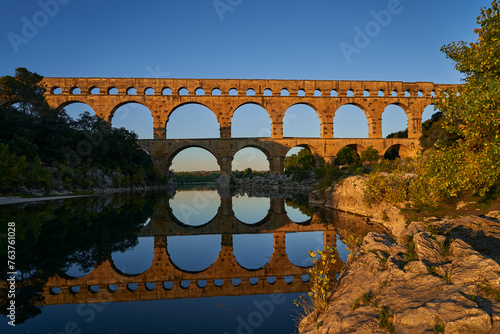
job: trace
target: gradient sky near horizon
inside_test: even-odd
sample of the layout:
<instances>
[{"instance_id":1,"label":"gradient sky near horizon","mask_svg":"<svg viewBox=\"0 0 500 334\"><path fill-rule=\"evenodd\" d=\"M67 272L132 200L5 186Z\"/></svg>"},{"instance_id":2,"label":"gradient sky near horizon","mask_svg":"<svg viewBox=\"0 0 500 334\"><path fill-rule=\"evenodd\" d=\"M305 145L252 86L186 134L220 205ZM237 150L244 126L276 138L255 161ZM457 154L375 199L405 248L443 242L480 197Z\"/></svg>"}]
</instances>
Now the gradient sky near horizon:
<instances>
[{"instance_id":1,"label":"gradient sky near horizon","mask_svg":"<svg viewBox=\"0 0 500 334\"><path fill-rule=\"evenodd\" d=\"M0 75L13 75L15 67L23 67L47 77L130 77L274 79L424 81L439 83L459 83L462 76L440 50L441 46L456 41L474 42L477 38L474 32L481 7L490 6L490 0L354 0L350 1L316 0L305 1L291 0L197 0L132 1L124 0L15 0L0 3ZM200 105L189 105L174 111L167 125L167 138L201 138L220 137L215 115ZM256 106L247 105L238 109L233 118L232 134L236 137L269 135L270 121L265 110ZM284 136L320 137L319 119L312 108L298 105L290 108L284 116ZM122 126L137 133L140 138L153 138L152 118L148 109L138 104L129 104L119 109L112 120L113 126ZM367 120L361 110L353 106L345 106L336 113L334 121L334 137L368 137ZM171 167L175 170L219 170L215 158L202 149L189 149L178 154ZM268 163L263 154L255 149L245 149L237 153L232 169L269 169ZM407 122L405 114L398 106L388 106L383 115L383 135L405 129ZM370 31L369 40L357 45L355 39L358 32L374 26L377 21L379 29ZM65 109L73 117L86 110L93 112L88 106L74 104ZM341 50L348 44L357 48L357 53L347 54ZM428 119L433 114L433 107L427 107L422 120ZM380 13L392 9L392 14L381 21Z\"/></svg>"}]
</instances>

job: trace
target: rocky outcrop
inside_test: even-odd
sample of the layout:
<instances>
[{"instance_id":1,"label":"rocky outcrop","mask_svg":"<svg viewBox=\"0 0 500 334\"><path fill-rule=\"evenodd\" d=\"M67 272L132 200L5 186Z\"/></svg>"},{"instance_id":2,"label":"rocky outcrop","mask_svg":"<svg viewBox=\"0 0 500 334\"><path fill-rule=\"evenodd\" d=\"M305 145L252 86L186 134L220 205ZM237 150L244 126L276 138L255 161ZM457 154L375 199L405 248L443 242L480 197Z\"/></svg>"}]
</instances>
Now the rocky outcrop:
<instances>
[{"instance_id":1,"label":"rocky outcrop","mask_svg":"<svg viewBox=\"0 0 500 334\"><path fill-rule=\"evenodd\" d=\"M364 182L366 178L365 176L353 176L345 179L339 183L327 188L324 192L317 190L311 192L309 200L310 205L315 206L322 206L333 209L352 213L363 216L369 217L371 221L381 223L391 230L393 234L397 236L404 232L404 228L405 218L401 215L398 207L383 202L379 204L368 205L364 202L363 197L365 186Z\"/></svg>"},{"instance_id":2,"label":"rocky outcrop","mask_svg":"<svg viewBox=\"0 0 500 334\"><path fill-rule=\"evenodd\" d=\"M483 217L476 216L411 223L400 236L407 243L398 242L386 234L371 232L365 237L360 247L351 253L332 293L328 310L322 314L308 316L300 324L300 333L384 333L392 331L399 333L500 333L500 260L497 255L500 250L500 212L494 211Z\"/></svg>"}]
</instances>

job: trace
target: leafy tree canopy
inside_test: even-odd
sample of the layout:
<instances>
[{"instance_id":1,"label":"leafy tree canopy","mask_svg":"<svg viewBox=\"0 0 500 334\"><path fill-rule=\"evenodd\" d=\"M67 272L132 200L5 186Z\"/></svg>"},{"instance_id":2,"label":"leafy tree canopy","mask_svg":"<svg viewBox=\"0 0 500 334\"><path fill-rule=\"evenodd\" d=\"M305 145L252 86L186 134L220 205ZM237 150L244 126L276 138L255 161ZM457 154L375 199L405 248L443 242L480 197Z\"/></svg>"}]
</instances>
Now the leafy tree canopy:
<instances>
[{"instance_id":1,"label":"leafy tree canopy","mask_svg":"<svg viewBox=\"0 0 500 334\"><path fill-rule=\"evenodd\" d=\"M444 118L443 126L446 131L456 136L457 140L443 144L438 142L437 149L430 152L424 157L420 180L434 198L458 197L476 193L482 195L499 179L500 173L500 21L499 0L494 0L489 8L483 8L477 22L480 27L474 31L479 37L474 43L456 42L443 46L441 50L453 61L456 69L464 74L463 84L454 89L448 90L443 98L435 105L443 112Z\"/></svg>"}]
</instances>

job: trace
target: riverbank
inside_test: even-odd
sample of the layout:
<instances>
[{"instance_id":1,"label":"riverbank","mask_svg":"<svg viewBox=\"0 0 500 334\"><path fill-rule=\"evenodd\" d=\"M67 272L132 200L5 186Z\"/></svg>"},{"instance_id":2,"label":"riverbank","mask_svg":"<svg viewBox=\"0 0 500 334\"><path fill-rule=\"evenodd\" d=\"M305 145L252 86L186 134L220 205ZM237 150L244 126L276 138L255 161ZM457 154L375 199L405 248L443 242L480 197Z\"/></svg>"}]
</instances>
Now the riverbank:
<instances>
[{"instance_id":1,"label":"riverbank","mask_svg":"<svg viewBox=\"0 0 500 334\"><path fill-rule=\"evenodd\" d=\"M373 221L381 222L393 235L370 232L351 253L329 298L329 308L321 314L313 313L300 322L299 333L433 333L500 333L500 256L500 210L492 210L482 215L467 215L455 218L428 217L413 221L401 215L399 208L385 204L370 207L364 204L362 177L353 177L326 191L323 196L314 191L310 199L311 204L320 204L324 206L341 205L338 209L362 215Z\"/></svg>"}]
</instances>

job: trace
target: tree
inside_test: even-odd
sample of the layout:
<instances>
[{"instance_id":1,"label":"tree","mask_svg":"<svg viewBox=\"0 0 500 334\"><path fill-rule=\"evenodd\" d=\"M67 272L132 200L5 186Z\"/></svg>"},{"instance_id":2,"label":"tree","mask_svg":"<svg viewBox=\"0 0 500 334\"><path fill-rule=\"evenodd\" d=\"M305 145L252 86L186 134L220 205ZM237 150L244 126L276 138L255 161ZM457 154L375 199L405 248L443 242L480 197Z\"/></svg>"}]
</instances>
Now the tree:
<instances>
[{"instance_id":1,"label":"tree","mask_svg":"<svg viewBox=\"0 0 500 334\"><path fill-rule=\"evenodd\" d=\"M17 110L21 111L25 114L30 114L34 115L41 114L48 115L54 112L47 104L43 95L45 90L41 83L43 76L33 72L28 71L26 68L16 68L14 77L10 76L6 76L0 77L0 105L10 110Z\"/></svg>"},{"instance_id":2,"label":"tree","mask_svg":"<svg viewBox=\"0 0 500 334\"><path fill-rule=\"evenodd\" d=\"M348 146L347 146L345 147L344 147L338 152L336 156L335 163L338 165L345 165L356 164L358 163L360 158L359 155L356 150Z\"/></svg>"},{"instance_id":3,"label":"tree","mask_svg":"<svg viewBox=\"0 0 500 334\"><path fill-rule=\"evenodd\" d=\"M369 163L371 165L374 163L378 162L380 160L380 156L378 152L373 146L369 146L368 148L361 153L360 161Z\"/></svg>"},{"instance_id":4,"label":"tree","mask_svg":"<svg viewBox=\"0 0 500 334\"><path fill-rule=\"evenodd\" d=\"M438 143L436 148L424 156L419 182L425 183L424 187L436 198L450 197L458 197L470 194L484 195L493 184L499 179L500 173L500 35L500 17L499 0L494 0L489 8L483 8L476 22L481 26L474 32L479 36L475 43L457 42L443 46L441 50L453 61L456 69L464 74L463 84L453 89L447 90L445 96L440 99L436 106L444 115L444 130L456 136L457 140L442 144Z\"/></svg>"}]
</instances>

